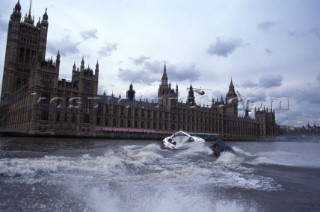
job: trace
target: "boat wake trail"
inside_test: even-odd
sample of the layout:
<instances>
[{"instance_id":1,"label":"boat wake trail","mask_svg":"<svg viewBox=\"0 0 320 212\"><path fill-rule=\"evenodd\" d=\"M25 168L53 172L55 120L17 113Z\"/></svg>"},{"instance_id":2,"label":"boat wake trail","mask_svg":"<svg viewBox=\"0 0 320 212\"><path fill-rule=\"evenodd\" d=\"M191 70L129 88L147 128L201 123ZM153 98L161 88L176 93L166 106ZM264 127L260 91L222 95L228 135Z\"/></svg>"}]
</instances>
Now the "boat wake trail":
<instances>
[{"instance_id":1,"label":"boat wake trail","mask_svg":"<svg viewBox=\"0 0 320 212\"><path fill-rule=\"evenodd\" d=\"M0 177L6 183L22 183L34 186L39 184L44 186L51 185L61 187L62 195L67 195L66 200L71 196L81 202L87 211L218 211L222 208L227 208L231 211L238 211L242 207L243 211L255 209L257 206L247 202L236 201L223 197L217 190L222 189L235 188L271 191L282 189L272 178L256 175L253 168L247 168L241 164L246 158L252 156L239 149L235 149L235 153L225 152L217 159L212 155L212 151L207 145L197 146L197 148L176 151L162 150L157 143L147 145L129 145L115 146L106 150L103 155L95 155L85 154L73 157L63 156L48 156L37 158L12 158L0 159Z\"/></svg>"}]
</instances>

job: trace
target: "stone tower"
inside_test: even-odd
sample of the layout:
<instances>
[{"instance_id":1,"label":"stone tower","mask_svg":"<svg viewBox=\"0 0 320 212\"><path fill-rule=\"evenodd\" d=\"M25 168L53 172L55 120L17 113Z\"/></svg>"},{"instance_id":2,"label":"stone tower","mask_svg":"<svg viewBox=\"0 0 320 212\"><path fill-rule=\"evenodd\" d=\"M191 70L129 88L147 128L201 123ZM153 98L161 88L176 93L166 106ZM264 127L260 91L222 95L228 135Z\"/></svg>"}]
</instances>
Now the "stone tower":
<instances>
[{"instance_id":1,"label":"stone tower","mask_svg":"<svg viewBox=\"0 0 320 212\"><path fill-rule=\"evenodd\" d=\"M126 93L126 98L131 101L135 99L135 90L133 90L133 87L132 82L129 87L129 89Z\"/></svg>"},{"instance_id":2,"label":"stone tower","mask_svg":"<svg viewBox=\"0 0 320 212\"><path fill-rule=\"evenodd\" d=\"M195 106L195 100L194 93L192 85L190 85L188 94L187 103L189 106Z\"/></svg>"},{"instance_id":3,"label":"stone tower","mask_svg":"<svg viewBox=\"0 0 320 212\"><path fill-rule=\"evenodd\" d=\"M18 0L10 17L8 28L6 51L5 56L1 100L5 100L16 91L23 87L27 87L30 72L33 70L37 62L45 59L46 48L48 28L48 15L46 9L41 21L40 17L36 25L34 23L34 19L31 14L31 1L29 11L25 16L23 21L22 19L21 12L21 6L19 0Z\"/></svg>"},{"instance_id":4,"label":"stone tower","mask_svg":"<svg viewBox=\"0 0 320 212\"><path fill-rule=\"evenodd\" d=\"M226 96L226 102L225 104L226 108L226 112L228 115L237 116L238 116L238 97L235 91L232 79L231 79L229 87L229 90Z\"/></svg>"},{"instance_id":5,"label":"stone tower","mask_svg":"<svg viewBox=\"0 0 320 212\"><path fill-rule=\"evenodd\" d=\"M171 83L168 83L168 78L166 68L166 64L164 64L164 69L163 74L161 80L161 84L159 85L158 94L158 102L159 106L161 106L169 108L176 107L178 103L178 86L176 86L176 91L173 91L175 90L171 88Z\"/></svg>"}]
</instances>

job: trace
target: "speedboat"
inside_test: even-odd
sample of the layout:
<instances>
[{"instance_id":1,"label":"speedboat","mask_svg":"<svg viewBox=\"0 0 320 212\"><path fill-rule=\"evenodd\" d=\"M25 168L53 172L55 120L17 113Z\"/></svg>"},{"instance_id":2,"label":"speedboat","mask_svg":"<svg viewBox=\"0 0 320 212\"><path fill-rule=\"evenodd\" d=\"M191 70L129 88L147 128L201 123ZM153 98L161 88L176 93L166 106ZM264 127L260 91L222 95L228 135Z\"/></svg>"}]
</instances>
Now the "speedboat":
<instances>
[{"instance_id":1,"label":"speedboat","mask_svg":"<svg viewBox=\"0 0 320 212\"><path fill-rule=\"evenodd\" d=\"M211 147L212 151L213 149L214 155L214 156L219 157L222 152L229 152L234 153L234 151L231 146L230 146L226 144L221 140L217 140L219 141L214 142Z\"/></svg>"},{"instance_id":2,"label":"speedboat","mask_svg":"<svg viewBox=\"0 0 320 212\"><path fill-rule=\"evenodd\" d=\"M163 148L171 150L182 149L186 149L196 145L203 144L205 143L205 140L201 138L196 136L192 136L187 133L183 131L178 131L172 135L163 139L161 146Z\"/></svg>"}]
</instances>

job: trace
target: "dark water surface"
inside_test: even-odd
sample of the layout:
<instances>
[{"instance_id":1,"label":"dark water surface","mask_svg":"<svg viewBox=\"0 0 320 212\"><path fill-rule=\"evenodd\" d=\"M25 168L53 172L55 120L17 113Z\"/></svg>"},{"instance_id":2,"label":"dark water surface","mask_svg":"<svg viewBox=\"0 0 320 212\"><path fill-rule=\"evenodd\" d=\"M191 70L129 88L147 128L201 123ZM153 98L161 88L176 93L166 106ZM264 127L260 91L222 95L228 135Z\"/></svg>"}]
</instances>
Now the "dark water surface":
<instances>
[{"instance_id":1,"label":"dark water surface","mask_svg":"<svg viewBox=\"0 0 320 212\"><path fill-rule=\"evenodd\" d=\"M229 153L223 153L217 160L213 155L208 143L193 149L182 150L175 152L160 149L160 141L140 141L48 138L16 138L0 137L0 211L95 211L99 212L110 211L114 212L123 211L170 211L174 212L205 211L320 211L320 137L308 137L298 136L293 139L279 138L272 142L236 142L228 143L235 149L235 154Z\"/></svg>"}]
</instances>

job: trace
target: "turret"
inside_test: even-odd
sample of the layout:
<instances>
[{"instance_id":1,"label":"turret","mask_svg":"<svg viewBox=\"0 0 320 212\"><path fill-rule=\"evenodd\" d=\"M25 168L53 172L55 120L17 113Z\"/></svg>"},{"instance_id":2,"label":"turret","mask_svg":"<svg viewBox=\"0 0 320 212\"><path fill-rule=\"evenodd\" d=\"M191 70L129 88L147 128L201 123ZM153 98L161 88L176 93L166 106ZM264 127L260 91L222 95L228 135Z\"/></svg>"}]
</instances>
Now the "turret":
<instances>
[{"instance_id":1,"label":"turret","mask_svg":"<svg viewBox=\"0 0 320 212\"><path fill-rule=\"evenodd\" d=\"M21 6L19 0L18 1L15 6L13 10L13 14L12 12L10 20L12 21L14 20L20 22L21 20Z\"/></svg>"},{"instance_id":2,"label":"turret","mask_svg":"<svg viewBox=\"0 0 320 212\"><path fill-rule=\"evenodd\" d=\"M229 89L229 90L226 96L226 100L227 112L230 116L231 115L237 116L238 114L238 97L235 91L235 89L233 84L232 77L230 82Z\"/></svg>"},{"instance_id":3,"label":"turret","mask_svg":"<svg viewBox=\"0 0 320 212\"><path fill-rule=\"evenodd\" d=\"M76 69L76 66L75 61L73 67L72 71L74 72L78 71Z\"/></svg>"},{"instance_id":4,"label":"turret","mask_svg":"<svg viewBox=\"0 0 320 212\"><path fill-rule=\"evenodd\" d=\"M74 64L72 68L72 81L75 81L77 76L77 70L75 62L74 63Z\"/></svg>"},{"instance_id":5,"label":"turret","mask_svg":"<svg viewBox=\"0 0 320 212\"><path fill-rule=\"evenodd\" d=\"M39 26L41 26L40 29L40 37L39 50L40 60L43 60L45 57L47 43L48 25L48 20L47 9L45 9L45 12L42 18L41 24ZM38 26L38 24L36 25Z\"/></svg>"},{"instance_id":6,"label":"turret","mask_svg":"<svg viewBox=\"0 0 320 212\"><path fill-rule=\"evenodd\" d=\"M187 102L190 106L194 106L195 104L195 100L194 93L192 85L190 85L189 89Z\"/></svg>"},{"instance_id":7,"label":"turret","mask_svg":"<svg viewBox=\"0 0 320 212\"><path fill-rule=\"evenodd\" d=\"M166 63L164 63L164 69L161 81L162 86L163 85L168 85L168 78L166 70Z\"/></svg>"},{"instance_id":8,"label":"turret","mask_svg":"<svg viewBox=\"0 0 320 212\"><path fill-rule=\"evenodd\" d=\"M235 103L235 102L237 99L237 95L235 91L232 79L232 77L230 82L229 89L229 90L226 97L226 102L227 104L231 104Z\"/></svg>"},{"instance_id":9,"label":"turret","mask_svg":"<svg viewBox=\"0 0 320 212\"><path fill-rule=\"evenodd\" d=\"M43 14L42 21L41 23L42 27L47 28L48 26L48 20L47 7L45 10L45 13Z\"/></svg>"},{"instance_id":10,"label":"turret","mask_svg":"<svg viewBox=\"0 0 320 212\"><path fill-rule=\"evenodd\" d=\"M36 26L39 28L41 28L41 23L40 19L41 21L40 16Z\"/></svg>"},{"instance_id":11,"label":"turret","mask_svg":"<svg viewBox=\"0 0 320 212\"><path fill-rule=\"evenodd\" d=\"M176 94L178 97L178 85L176 85Z\"/></svg>"},{"instance_id":12,"label":"turret","mask_svg":"<svg viewBox=\"0 0 320 212\"><path fill-rule=\"evenodd\" d=\"M95 77L98 81L99 75L99 64L97 59L97 61L95 71Z\"/></svg>"},{"instance_id":13,"label":"turret","mask_svg":"<svg viewBox=\"0 0 320 212\"><path fill-rule=\"evenodd\" d=\"M56 69L59 73L60 63L60 55L59 50L56 57Z\"/></svg>"},{"instance_id":14,"label":"turret","mask_svg":"<svg viewBox=\"0 0 320 212\"><path fill-rule=\"evenodd\" d=\"M84 58L82 57L80 69L82 72L84 69L84 64L85 66Z\"/></svg>"},{"instance_id":15,"label":"turret","mask_svg":"<svg viewBox=\"0 0 320 212\"><path fill-rule=\"evenodd\" d=\"M178 95L173 88L172 90L171 87L171 83L168 83L168 79L166 67L166 65L164 62L163 76L162 74L161 83L159 86L158 93L158 104L165 107L170 108L175 108L177 104ZM178 91L178 87L176 87L176 91Z\"/></svg>"},{"instance_id":16,"label":"turret","mask_svg":"<svg viewBox=\"0 0 320 212\"><path fill-rule=\"evenodd\" d=\"M224 104L224 100L222 95L221 94L220 103L223 104Z\"/></svg>"},{"instance_id":17,"label":"turret","mask_svg":"<svg viewBox=\"0 0 320 212\"><path fill-rule=\"evenodd\" d=\"M134 92L132 82L129 87L129 90L126 92L127 96L126 96L128 100L130 100L131 101L135 99L135 90Z\"/></svg>"},{"instance_id":18,"label":"turret","mask_svg":"<svg viewBox=\"0 0 320 212\"><path fill-rule=\"evenodd\" d=\"M14 10L17 11L19 11L20 13L21 9L20 1L18 0L18 1L15 6Z\"/></svg>"},{"instance_id":19,"label":"turret","mask_svg":"<svg viewBox=\"0 0 320 212\"><path fill-rule=\"evenodd\" d=\"M34 25L34 19L31 15L31 11L32 1L30 1L29 12L29 13L25 15L24 22L29 24Z\"/></svg>"}]
</instances>

